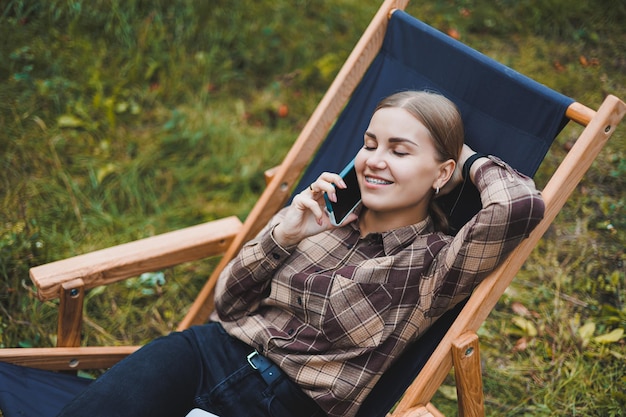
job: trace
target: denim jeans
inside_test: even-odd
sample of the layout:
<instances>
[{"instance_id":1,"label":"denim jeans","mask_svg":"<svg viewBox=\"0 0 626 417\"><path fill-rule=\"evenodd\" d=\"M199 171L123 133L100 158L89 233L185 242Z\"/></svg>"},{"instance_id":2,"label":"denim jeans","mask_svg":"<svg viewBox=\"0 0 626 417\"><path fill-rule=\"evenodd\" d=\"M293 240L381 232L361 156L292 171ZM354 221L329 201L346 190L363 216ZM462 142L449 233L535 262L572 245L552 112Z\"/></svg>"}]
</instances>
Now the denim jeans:
<instances>
[{"instance_id":1,"label":"denim jeans","mask_svg":"<svg viewBox=\"0 0 626 417\"><path fill-rule=\"evenodd\" d=\"M184 416L193 408L198 407L223 417L299 417L321 417L325 415L315 402L303 393L296 384L284 376L268 385L248 362L247 357L254 349L228 335L219 323L209 323L162 337L148 344L113 367L95 381L60 413L58 417L77 416L103 417L132 416L171 417Z\"/></svg>"}]
</instances>

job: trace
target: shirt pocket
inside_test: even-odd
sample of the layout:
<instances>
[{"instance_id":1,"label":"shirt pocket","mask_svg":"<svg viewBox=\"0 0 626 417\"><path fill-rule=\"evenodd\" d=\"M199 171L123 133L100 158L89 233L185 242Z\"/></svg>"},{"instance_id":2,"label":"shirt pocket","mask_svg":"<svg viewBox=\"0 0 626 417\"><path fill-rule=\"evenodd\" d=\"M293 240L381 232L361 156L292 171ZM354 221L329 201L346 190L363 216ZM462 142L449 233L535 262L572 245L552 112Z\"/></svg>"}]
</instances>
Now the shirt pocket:
<instances>
[{"instance_id":1,"label":"shirt pocket","mask_svg":"<svg viewBox=\"0 0 626 417\"><path fill-rule=\"evenodd\" d=\"M365 283L359 283L335 273L332 279L329 295L323 313L323 331L327 339L336 347L348 348L353 347L370 348L378 346L382 340L385 328L385 320L392 301L390 286L385 284Z\"/></svg>"}]
</instances>

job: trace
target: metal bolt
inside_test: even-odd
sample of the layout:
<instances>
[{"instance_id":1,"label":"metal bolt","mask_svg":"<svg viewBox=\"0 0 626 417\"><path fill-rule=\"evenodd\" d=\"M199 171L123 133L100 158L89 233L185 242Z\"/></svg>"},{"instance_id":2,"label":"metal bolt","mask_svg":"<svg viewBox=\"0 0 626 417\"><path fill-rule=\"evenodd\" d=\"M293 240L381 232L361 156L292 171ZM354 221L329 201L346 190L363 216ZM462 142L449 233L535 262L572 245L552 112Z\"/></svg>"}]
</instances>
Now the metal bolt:
<instances>
[{"instance_id":1,"label":"metal bolt","mask_svg":"<svg viewBox=\"0 0 626 417\"><path fill-rule=\"evenodd\" d=\"M609 132L611 129L611 125L607 125L605 128L605 133L609 133Z\"/></svg>"},{"instance_id":2,"label":"metal bolt","mask_svg":"<svg viewBox=\"0 0 626 417\"><path fill-rule=\"evenodd\" d=\"M79 296L79 289L74 288L70 290L70 297L75 298Z\"/></svg>"},{"instance_id":3,"label":"metal bolt","mask_svg":"<svg viewBox=\"0 0 626 417\"><path fill-rule=\"evenodd\" d=\"M80 361L77 359L71 359L68 364L70 368L75 368L79 365Z\"/></svg>"},{"instance_id":4,"label":"metal bolt","mask_svg":"<svg viewBox=\"0 0 626 417\"><path fill-rule=\"evenodd\" d=\"M470 348L467 348L465 352L465 356L471 356L473 354L474 350L474 348L472 347L468 347Z\"/></svg>"}]
</instances>

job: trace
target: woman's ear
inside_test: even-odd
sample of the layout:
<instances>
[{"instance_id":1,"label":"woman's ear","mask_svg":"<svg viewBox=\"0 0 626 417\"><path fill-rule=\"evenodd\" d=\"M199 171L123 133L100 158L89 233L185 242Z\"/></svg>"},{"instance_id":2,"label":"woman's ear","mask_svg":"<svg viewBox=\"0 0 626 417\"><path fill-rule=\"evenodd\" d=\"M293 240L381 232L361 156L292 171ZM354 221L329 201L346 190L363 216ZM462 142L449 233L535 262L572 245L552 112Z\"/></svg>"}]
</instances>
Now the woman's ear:
<instances>
[{"instance_id":1,"label":"woman's ear","mask_svg":"<svg viewBox=\"0 0 626 417\"><path fill-rule=\"evenodd\" d=\"M439 173L437 177L436 181L433 188L444 188L444 187L452 177L455 171L456 163L453 159L449 159L441 164L439 169Z\"/></svg>"}]
</instances>

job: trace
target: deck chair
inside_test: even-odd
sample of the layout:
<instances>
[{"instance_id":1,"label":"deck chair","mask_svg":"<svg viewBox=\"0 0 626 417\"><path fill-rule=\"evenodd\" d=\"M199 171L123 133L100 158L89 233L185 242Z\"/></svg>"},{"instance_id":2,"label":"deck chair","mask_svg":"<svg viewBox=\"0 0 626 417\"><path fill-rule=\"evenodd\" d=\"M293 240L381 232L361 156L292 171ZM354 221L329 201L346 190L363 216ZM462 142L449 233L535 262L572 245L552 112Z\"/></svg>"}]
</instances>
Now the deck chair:
<instances>
[{"instance_id":1,"label":"deck chair","mask_svg":"<svg viewBox=\"0 0 626 417\"><path fill-rule=\"evenodd\" d=\"M267 187L243 224L237 218L229 218L112 248L33 268L30 275L42 299L60 298L58 347L34 349L0 349L0 376L0 409L4 406L6 397L15 398L2 374L21 373L26 380L28 373L63 378L67 376L40 370L71 370L108 367L138 347L79 347L83 293L90 288L186 261L224 252L223 257L178 328L182 329L206 321L213 307L213 288L222 269L289 199L293 191L297 192L311 182L321 170L339 171L361 145L362 135L376 102L393 92L409 89L428 89L440 92L459 105L466 128L466 141L477 151L497 155L525 174L533 176L556 136L569 119L586 127L543 190L546 209L544 220L498 269L479 285L468 299L446 314L383 375L359 412L359 417L383 417L392 409L394 417L441 416L430 401L454 365L460 416L484 415L478 338L476 332L626 113L626 104L614 96L608 96L596 111L527 78L435 30L405 13L406 0L385 0L282 163L267 174ZM452 213L452 223L458 227L474 214L479 203L476 191L469 188L462 189L464 205ZM444 204L451 208L458 195L451 194Z\"/></svg>"}]
</instances>

